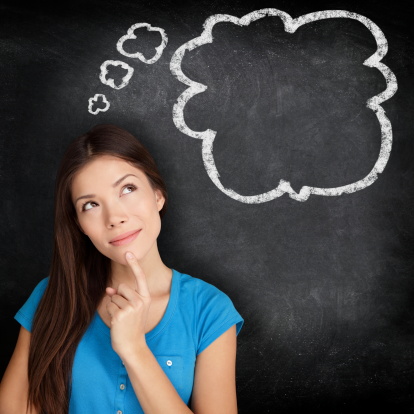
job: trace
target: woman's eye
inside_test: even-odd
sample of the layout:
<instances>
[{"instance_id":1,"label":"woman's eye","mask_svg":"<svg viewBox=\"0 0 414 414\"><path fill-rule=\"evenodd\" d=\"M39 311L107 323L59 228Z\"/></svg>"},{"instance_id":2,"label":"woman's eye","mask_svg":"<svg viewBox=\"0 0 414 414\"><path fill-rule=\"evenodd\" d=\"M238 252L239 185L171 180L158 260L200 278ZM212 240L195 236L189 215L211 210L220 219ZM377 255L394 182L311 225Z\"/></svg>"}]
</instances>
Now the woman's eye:
<instances>
[{"instance_id":1,"label":"woman's eye","mask_svg":"<svg viewBox=\"0 0 414 414\"><path fill-rule=\"evenodd\" d=\"M127 184L129 185L124 186L122 192L122 194L127 194L133 192L137 188L136 186L132 184Z\"/></svg>"},{"instance_id":2,"label":"woman's eye","mask_svg":"<svg viewBox=\"0 0 414 414\"><path fill-rule=\"evenodd\" d=\"M93 205L98 205L94 202L86 202L82 207L82 211L91 210L89 209L93 208Z\"/></svg>"},{"instance_id":3,"label":"woman's eye","mask_svg":"<svg viewBox=\"0 0 414 414\"><path fill-rule=\"evenodd\" d=\"M131 193L132 192L136 190L138 188L133 184L128 184L124 186L121 193L122 195ZM91 209L98 205L97 203L92 201L88 201L82 205L82 211L86 211Z\"/></svg>"}]
</instances>

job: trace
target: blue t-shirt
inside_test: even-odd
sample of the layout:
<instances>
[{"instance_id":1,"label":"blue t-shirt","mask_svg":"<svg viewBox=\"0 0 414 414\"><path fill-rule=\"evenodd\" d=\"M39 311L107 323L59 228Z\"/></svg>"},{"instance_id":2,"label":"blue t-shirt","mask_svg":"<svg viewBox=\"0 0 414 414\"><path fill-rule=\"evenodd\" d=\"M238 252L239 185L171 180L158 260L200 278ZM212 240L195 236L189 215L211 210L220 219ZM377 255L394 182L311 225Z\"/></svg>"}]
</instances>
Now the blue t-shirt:
<instances>
[{"instance_id":1,"label":"blue t-shirt","mask_svg":"<svg viewBox=\"0 0 414 414\"><path fill-rule=\"evenodd\" d=\"M188 405L192 392L196 357L216 339L236 323L237 335L243 324L243 320L228 296L212 285L201 280L179 272L173 269L170 297L165 313L157 326L145 335L147 344L184 402ZM76 351L72 371L72 384L69 413L74 414L86 413L115 414L121 412L125 414L134 414L143 413L122 361L112 348L109 328L96 312ZM27 301L14 317L22 326L31 331L33 318L39 303L48 283L48 278L44 278L36 287Z\"/></svg>"}]
</instances>

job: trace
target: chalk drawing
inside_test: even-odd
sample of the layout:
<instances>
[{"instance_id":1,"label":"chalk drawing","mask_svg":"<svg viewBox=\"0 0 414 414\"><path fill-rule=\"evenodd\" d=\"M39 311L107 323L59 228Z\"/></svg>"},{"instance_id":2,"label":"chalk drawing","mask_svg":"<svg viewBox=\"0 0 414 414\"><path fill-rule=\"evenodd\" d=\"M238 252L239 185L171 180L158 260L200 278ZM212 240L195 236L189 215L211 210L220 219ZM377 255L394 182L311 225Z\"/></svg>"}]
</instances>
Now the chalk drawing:
<instances>
[{"instance_id":1,"label":"chalk drawing","mask_svg":"<svg viewBox=\"0 0 414 414\"><path fill-rule=\"evenodd\" d=\"M89 102L88 106L88 110L91 114L96 115L100 112L105 112L109 109L110 105L110 104L105 95L101 94L95 94L94 97L89 98L88 102ZM101 99L104 104L105 104L104 108L96 107L95 111L93 108L94 104L99 104Z\"/></svg>"},{"instance_id":2,"label":"chalk drawing","mask_svg":"<svg viewBox=\"0 0 414 414\"><path fill-rule=\"evenodd\" d=\"M125 56L133 58L137 58L143 62L148 64L152 64L156 62L161 56L168 42L168 38L165 32L162 28L157 27L153 27L147 23L136 23L129 28L127 34L123 36L118 40L117 44L117 48L118 52ZM136 39L137 37L134 33L135 30L142 27L146 27L148 31L155 31L160 32L162 40L160 45L155 48L156 52L154 56L150 59L146 59L143 54L139 52L133 53L128 53L123 49L123 45L126 40L132 39Z\"/></svg>"},{"instance_id":3,"label":"chalk drawing","mask_svg":"<svg viewBox=\"0 0 414 414\"><path fill-rule=\"evenodd\" d=\"M277 9L268 8L255 11L240 18L230 15L219 14L211 16L204 22L202 34L179 47L173 55L170 64L170 70L177 79L189 87L178 97L173 107L173 121L179 130L190 137L202 140L202 155L205 168L211 180L223 193L236 200L244 203L253 204L268 202L286 193L293 199L299 201L306 201L311 194L326 196L338 196L344 193L352 193L364 189L373 183L383 171L388 161L392 146L392 126L384 111L380 105L394 95L397 90L397 81L393 72L384 64L379 61L387 54L388 44L384 34L376 24L364 16L344 10L329 10L311 13L293 19L290 15ZM386 81L386 89L379 94L367 100L366 106L375 113L381 128L381 144L378 159L370 172L365 177L358 181L344 186L332 188L323 188L303 186L298 193L294 191L289 182L281 179L278 186L269 192L251 196L243 196L230 189L223 186L219 178L220 176L215 164L213 154L213 144L217 132L210 129L203 131L195 131L189 128L184 119L184 107L192 97L205 91L207 86L189 79L182 71L181 66L185 53L203 45L213 42L212 32L214 25L220 22L226 22L244 26L267 16L277 16L283 21L286 32L293 33L301 26L315 21L332 18L346 18L356 20L366 26L375 39L377 46L376 52L363 62L365 66L379 69Z\"/></svg>"},{"instance_id":4,"label":"chalk drawing","mask_svg":"<svg viewBox=\"0 0 414 414\"><path fill-rule=\"evenodd\" d=\"M101 64L100 68L101 72L99 77L102 83L111 87L118 90L123 88L123 87L127 86L133 74L134 69L126 63L118 60L114 61L115 60L108 60ZM123 77L120 84L116 86L114 79L110 78L106 78L108 71L108 65L116 66L120 66L124 69L127 70L127 74Z\"/></svg>"}]
</instances>

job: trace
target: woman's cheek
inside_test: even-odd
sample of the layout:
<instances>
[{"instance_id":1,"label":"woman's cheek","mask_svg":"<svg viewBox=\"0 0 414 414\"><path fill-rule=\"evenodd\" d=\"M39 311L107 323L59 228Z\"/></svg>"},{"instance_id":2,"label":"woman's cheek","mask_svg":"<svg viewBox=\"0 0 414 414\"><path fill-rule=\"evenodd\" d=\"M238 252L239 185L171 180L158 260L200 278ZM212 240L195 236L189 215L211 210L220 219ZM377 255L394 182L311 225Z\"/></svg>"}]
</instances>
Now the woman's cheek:
<instances>
[{"instance_id":1,"label":"woman's cheek","mask_svg":"<svg viewBox=\"0 0 414 414\"><path fill-rule=\"evenodd\" d=\"M79 222L80 226L83 231L91 240L95 245L94 239L96 238L96 234L93 233L95 233L97 228L95 223L93 221L89 220L84 220Z\"/></svg>"}]
</instances>

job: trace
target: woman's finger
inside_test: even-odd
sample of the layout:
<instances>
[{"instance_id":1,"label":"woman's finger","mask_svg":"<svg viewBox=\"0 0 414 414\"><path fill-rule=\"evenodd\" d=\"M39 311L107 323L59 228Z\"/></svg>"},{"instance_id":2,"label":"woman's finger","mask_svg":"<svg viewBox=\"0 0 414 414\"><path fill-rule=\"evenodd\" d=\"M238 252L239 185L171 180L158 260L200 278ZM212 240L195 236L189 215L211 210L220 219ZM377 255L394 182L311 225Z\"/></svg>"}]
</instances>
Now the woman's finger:
<instances>
[{"instance_id":1,"label":"woman's finger","mask_svg":"<svg viewBox=\"0 0 414 414\"><path fill-rule=\"evenodd\" d=\"M128 252L127 251L126 256L127 262L131 268L135 276L136 280L137 288L137 292L143 297L150 297L150 295L145 275L137 260L133 254L134 253Z\"/></svg>"},{"instance_id":2,"label":"woman's finger","mask_svg":"<svg viewBox=\"0 0 414 414\"><path fill-rule=\"evenodd\" d=\"M111 287L107 287L106 290L106 292L110 297L117 293L117 290L116 289Z\"/></svg>"},{"instance_id":3,"label":"woman's finger","mask_svg":"<svg viewBox=\"0 0 414 414\"><path fill-rule=\"evenodd\" d=\"M109 301L106 306L106 309L110 317L113 318L117 311L119 311L119 307L114 303L110 301Z\"/></svg>"},{"instance_id":4,"label":"woman's finger","mask_svg":"<svg viewBox=\"0 0 414 414\"><path fill-rule=\"evenodd\" d=\"M137 291L137 290L130 287L126 284L122 283L118 285L117 294L121 296L122 296L129 301L131 301L135 298Z\"/></svg>"},{"instance_id":5,"label":"woman's finger","mask_svg":"<svg viewBox=\"0 0 414 414\"><path fill-rule=\"evenodd\" d=\"M111 297L111 302L118 306L118 308L123 309L127 307L130 304L128 300L124 297L118 294L116 294Z\"/></svg>"}]
</instances>

